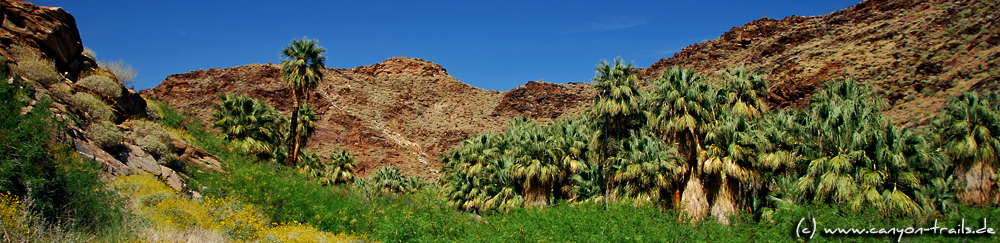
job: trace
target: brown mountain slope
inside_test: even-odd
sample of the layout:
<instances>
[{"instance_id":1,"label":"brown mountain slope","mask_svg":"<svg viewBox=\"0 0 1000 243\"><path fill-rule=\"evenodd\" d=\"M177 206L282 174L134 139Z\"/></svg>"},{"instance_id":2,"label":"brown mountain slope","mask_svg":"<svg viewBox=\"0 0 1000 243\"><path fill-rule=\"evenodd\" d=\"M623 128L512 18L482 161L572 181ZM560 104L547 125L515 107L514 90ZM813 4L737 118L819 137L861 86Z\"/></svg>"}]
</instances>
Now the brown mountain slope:
<instances>
[{"instance_id":1,"label":"brown mountain slope","mask_svg":"<svg viewBox=\"0 0 1000 243\"><path fill-rule=\"evenodd\" d=\"M558 85L532 82L525 86L503 93L475 88L453 78L439 65L416 58L391 58L381 63L349 69L324 69L324 80L309 97L308 103L314 106L320 118L316 125L317 129L306 149L325 157L331 152L343 148L356 155L359 161L358 172L364 175L383 165L396 165L426 177L433 177L442 166L437 158L470 135L490 131L497 131L505 126L507 118L523 115L552 118L558 117L566 110L587 104L590 99L582 85ZM145 97L168 102L171 106L194 115L207 124L211 123L212 104L218 102L218 96L227 93L245 94L268 101L281 111L286 112L291 108L291 98L288 88L280 79L280 68L276 65L253 64L238 67L195 71L183 74L171 75L158 86L141 92ZM537 107L539 100L554 101Z\"/></svg>"},{"instance_id":2,"label":"brown mountain slope","mask_svg":"<svg viewBox=\"0 0 1000 243\"><path fill-rule=\"evenodd\" d=\"M911 125L925 123L946 101L948 96L966 91L990 87L994 90L999 80L998 63L1000 56L1000 27L995 20L1000 17L995 1L957 1L867 0L847 9L816 17L788 17L781 20L761 19L732 29L717 39L689 46L669 59L661 59L642 72L645 78L652 78L668 67L677 65L695 68L715 77L721 76L724 68L743 64L765 70L773 86L770 101L782 107L803 105L809 96L828 79L849 77L874 84L882 89L893 106L889 114L896 122Z\"/></svg>"}]
</instances>

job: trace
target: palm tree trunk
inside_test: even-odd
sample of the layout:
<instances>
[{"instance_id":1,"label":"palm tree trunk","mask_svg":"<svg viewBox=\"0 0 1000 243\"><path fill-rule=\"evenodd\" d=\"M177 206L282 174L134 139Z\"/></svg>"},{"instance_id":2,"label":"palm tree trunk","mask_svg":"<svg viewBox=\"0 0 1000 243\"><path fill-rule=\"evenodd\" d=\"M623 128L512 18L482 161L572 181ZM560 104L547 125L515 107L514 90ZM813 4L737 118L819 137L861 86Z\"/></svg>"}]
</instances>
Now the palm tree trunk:
<instances>
[{"instance_id":1,"label":"palm tree trunk","mask_svg":"<svg viewBox=\"0 0 1000 243\"><path fill-rule=\"evenodd\" d=\"M966 186L958 191L958 198L963 202L975 205L981 205L989 203L992 192L992 187L994 176L993 168L986 161L981 161L958 166L956 173L961 180L965 181Z\"/></svg>"},{"instance_id":2,"label":"palm tree trunk","mask_svg":"<svg viewBox=\"0 0 1000 243\"><path fill-rule=\"evenodd\" d=\"M703 169L699 160L700 146L700 142L695 133L691 131L687 138L688 148L688 164L689 170L687 174L687 182L685 183L680 203L689 218L693 221L699 221L703 219L708 212L709 206L707 195L704 190L704 183L701 178Z\"/></svg>"},{"instance_id":3,"label":"palm tree trunk","mask_svg":"<svg viewBox=\"0 0 1000 243\"><path fill-rule=\"evenodd\" d=\"M291 120L290 124L289 147L287 147L293 151L289 151L289 155L285 165L289 166L294 166L297 161L298 149L299 149L298 145L297 132L298 120L299 104L297 92L293 88L293 103Z\"/></svg>"},{"instance_id":4,"label":"palm tree trunk","mask_svg":"<svg viewBox=\"0 0 1000 243\"><path fill-rule=\"evenodd\" d=\"M711 213L721 224L728 225L730 221L729 222L728 216L732 214L736 211L736 203L730 183L731 183L726 175L724 173L721 177L720 190L716 196L711 208Z\"/></svg>"}]
</instances>

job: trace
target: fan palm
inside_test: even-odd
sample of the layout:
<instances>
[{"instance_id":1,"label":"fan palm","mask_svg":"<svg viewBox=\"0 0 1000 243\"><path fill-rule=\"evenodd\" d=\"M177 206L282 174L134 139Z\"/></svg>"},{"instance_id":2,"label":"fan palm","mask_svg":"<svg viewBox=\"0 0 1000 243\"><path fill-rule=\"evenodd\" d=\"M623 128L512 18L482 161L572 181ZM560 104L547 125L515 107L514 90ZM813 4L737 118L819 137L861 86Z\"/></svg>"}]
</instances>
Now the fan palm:
<instances>
[{"instance_id":1,"label":"fan palm","mask_svg":"<svg viewBox=\"0 0 1000 243\"><path fill-rule=\"evenodd\" d=\"M266 160L270 158L273 152L281 143L281 133L283 125L286 121L274 108L263 102L244 95L228 94L220 97L220 103L212 105L216 112L212 115L216 121L212 123L214 127L222 129L222 134L225 139L232 141L233 145L238 151L256 156L260 160Z\"/></svg>"},{"instance_id":2,"label":"fan palm","mask_svg":"<svg viewBox=\"0 0 1000 243\"><path fill-rule=\"evenodd\" d=\"M577 189L581 189L582 184L590 184L581 180L585 179L579 175L594 168L591 164L589 146L593 134L585 117L566 119L557 120L550 125L548 134L550 138L548 142L552 155L560 169L562 181L557 183L558 189L556 198L565 198L571 201L575 200L580 194Z\"/></svg>"},{"instance_id":3,"label":"fan palm","mask_svg":"<svg viewBox=\"0 0 1000 243\"><path fill-rule=\"evenodd\" d=\"M506 134L510 143L504 155L515 160L510 172L512 177L523 182L524 197L529 205L547 205L553 184L562 180L562 175L555 152L560 148L551 147L550 138L545 129L534 122L522 117L513 121Z\"/></svg>"},{"instance_id":4,"label":"fan palm","mask_svg":"<svg viewBox=\"0 0 1000 243\"><path fill-rule=\"evenodd\" d=\"M625 64L620 58L616 58L612 67L607 61L603 61L598 65L597 74L593 81L597 95L590 110L591 115L594 119L596 129L594 146L599 153L598 161L604 184L604 200L606 205L610 194L610 190L613 186L613 173L606 170L608 161L607 160L614 156L614 149L621 139L629 135L630 131L639 128L642 124L636 124L643 114L640 110L641 95L639 91L637 78L632 72L633 67L632 63Z\"/></svg>"},{"instance_id":5,"label":"fan palm","mask_svg":"<svg viewBox=\"0 0 1000 243\"><path fill-rule=\"evenodd\" d=\"M669 145L665 144L662 139L656 138L645 132L635 132L623 144L623 149L616 157L612 158L612 162L609 167L613 168L616 187L614 189L614 195L621 197L628 198L637 202L647 201L659 204L666 200L673 200L669 197L681 171L682 165L681 158L677 156L676 144Z\"/></svg>"},{"instance_id":6,"label":"fan palm","mask_svg":"<svg viewBox=\"0 0 1000 243\"><path fill-rule=\"evenodd\" d=\"M468 211L479 212L495 209L506 209L511 207L520 206L523 202L523 198L520 194L519 185L511 176L510 169L515 164L513 157L504 155L507 146L503 136L499 136L486 133L464 140L461 146L441 158L445 165L442 171L446 175L442 178L443 192L448 200L449 205Z\"/></svg>"},{"instance_id":7,"label":"fan palm","mask_svg":"<svg viewBox=\"0 0 1000 243\"><path fill-rule=\"evenodd\" d=\"M289 46L284 48L281 55L289 59L282 62L281 68L282 72L282 78L292 91L293 101L293 105L289 129L290 130L289 143L290 155L285 165L293 165L297 162L297 158L300 148L298 132L298 120L300 106L299 102L303 95L307 95L311 90L315 89L323 77L321 69L325 68L324 63L326 57L322 56L325 49L317 45L317 41L304 38L299 40L293 40Z\"/></svg>"},{"instance_id":8,"label":"fan palm","mask_svg":"<svg viewBox=\"0 0 1000 243\"><path fill-rule=\"evenodd\" d=\"M341 150L330 155L330 163L324 164L318 157L314 160L301 159L300 170L311 178L316 179L322 184L327 185L339 184L354 181L355 176L353 171L356 161L346 150ZM307 157L314 154L308 153L304 153L300 158Z\"/></svg>"},{"instance_id":9,"label":"fan palm","mask_svg":"<svg viewBox=\"0 0 1000 243\"><path fill-rule=\"evenodd\" d=\"M850 80L841 82L833 82L827 85L825 90L813 95L812 114L813 121L807 129L816 148L814 153L808 154L810 161L805 175L797 181L798 189L813 197L817 201L829 201L850 205L856 209L866 205L874 206L885 214L892 212L900 212L913 215L920 212L920 208L913 199L914 192L911 187L919 185L919 181L907 164L919 159L919 142L909 132L895 128L880 112L886 107L884 98L878 97L871 86Z\"/></svg>"},{"instance_id":10,"label":"fan palm","mask_svg":"<svg viewBox=\"0 0 1000 243\"><path fill-rule=\"evenodd\" d=\"M751 119L759 118L767 109L766 105L760 98L766 95L768 88L768 83L759 70L749 71L742 65L726 70L725 77L722 90L719 91L719 95L724 97L727 103L727 107L735 116L746 115Z\"/></svg>"},{"instance_id":11,"label":"fan palm","mask_svg":"<svg viewBox=\"0 0 1000 243\"><path fill-rule=\"evenodd\" d=\"M708 203L701 179L703 169L699 159L702 150L701 141L707 130L708 124L712 123L715 119L717 99L717 90L704 82L704 78L696 74L693 70L674 67L664 72L660 79L656 80L657 86L650 98L649 117L650 127L664 136L668 142L678 143L680 153L685 156L686 162L682 169L683 173L680 185L676 186L677 190L683 190L683 195L679 191L675 192L675 198L693 220L700 220L707 213Z\"/></svg>"},{"instance_id":12,"label":"fan palm","mask_svg":"<svg viewBox=\"0 0 1000 243\"><path fill-rule=\"evenodd\" d=\"M761 189L763 182L763 172L772 168L768 168L760 158L771 149L772 145L763 132L749 119L747 114L735 115L729 112L724 112L717 124L713 125L706 135L706 147L703 152L705 157L704 168L707 184L718 188L708 188L708 192L714 192L711 210L711 214L724 224L728 224L728 217L744 206L745 199L754 197L756 192Z\"/></svg>"},{"instance_id":13,"label":"fan palm","mask_svg":"<svg viewBox=\"0 0 1000 243\"><path fill-rule=\"evenodd\" d=\"M935 124L938 129L944 148L952 159L956 170L957 180L964 182L965 186L958 191L958 198L965 202L975 204L1000 203L1000 196L995 191L994 181L997 180L995 169L1000 158L1000 102L996 92L988 92L983 95L972 92L967 92L958 97L953 97L949 105L945 108Z\"/></svg>"}]
</instances>

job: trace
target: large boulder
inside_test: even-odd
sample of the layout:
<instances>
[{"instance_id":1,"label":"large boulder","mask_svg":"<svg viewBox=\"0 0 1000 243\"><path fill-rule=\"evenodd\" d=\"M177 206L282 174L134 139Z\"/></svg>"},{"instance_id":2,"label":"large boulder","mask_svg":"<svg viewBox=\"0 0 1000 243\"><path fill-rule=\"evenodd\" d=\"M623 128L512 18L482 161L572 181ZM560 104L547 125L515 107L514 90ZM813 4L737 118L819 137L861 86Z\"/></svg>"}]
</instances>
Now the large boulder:
<instances>
[{"instance_id":1,"label":"large boulder","mask_svg":"<svg viewBox=\"0 0 1000 243\"><path fill-rule=\"evenodd\" d=\"M73 16L61 8L53 7L40 7L27 2L7 0L0 0L0 9L2 9L2 28L0 28L0 42L4 47L17 43L37 48L49 58L53 59L60 72L66 72L70 79L75 80L81 70L93 64L94 60L82 55L83 49L82 41Z\"/></svg>"}]
</instances>

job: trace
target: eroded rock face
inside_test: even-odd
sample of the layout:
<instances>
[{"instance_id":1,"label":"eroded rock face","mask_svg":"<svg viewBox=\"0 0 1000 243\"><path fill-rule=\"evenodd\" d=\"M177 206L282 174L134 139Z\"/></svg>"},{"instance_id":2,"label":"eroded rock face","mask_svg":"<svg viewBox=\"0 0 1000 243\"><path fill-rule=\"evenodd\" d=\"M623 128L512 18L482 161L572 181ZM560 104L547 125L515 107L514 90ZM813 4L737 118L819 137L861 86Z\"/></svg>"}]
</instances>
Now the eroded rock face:
<instances>
[{"instance_id":1,"label":"eroded rock face","mask_svg":"<svg viewBox=\"0 0 1000 243\"><path fill-rule=\"evenodd\" d=\"M133 173L133 169L129 167L103 150L92 142L80 139L75 139L74 142L75 148L78 154L84 159L92 159L106 166L108 174L115 176L128 175Z\"/></svg>"},{"instance_id":2,"label":"eroded rock face","mask_svg":"<svg viewBox=\"0 0 1000 243\"><path fill-rule=\"evenodd\" d=\"M222 160L216 156L194 146L188 144L182 140L177 139L173 139L171 144L176 148L180 155L178 160L188 165L220 172L223 172L222 164Z\"/></svg>"},{"instance_id":3,"label":"eroded rock face","mask_svg":"<svg viewBox=\"0 0 1000 243\"><path fill-rule=\"evenodd\" d=\"M126 149L122 156L122 161L130 168L136 171L144 171L158 177L169 185L172 189L179 191L187 191L186 182L177 172L165 166L161 165L150 155L137 146L130 144L125 144Z\"/></svg>"},{"instance_id":4,"label":"eroded rock face","mask_svg":"<svg viewBox=\"0 0 1000 243\"><path fill-rule=\"evenodd\" d=\"M122 156L122 161L129 167L135 170L142 170L150 173L154 175L158 175L162 174L160 166L156 160L152 156L145 152L139 147L135 145L130 144L126 144L126 150Z\"/></svg>"},{"instance_id":5,"label":"eroded rock face","mask_svg":"<svg viewBox=\"0 0 1000 243\"><path fill-rule=\"evenodd\" d=\"M71 79L76 79L82 69L94 63L91 59L82 55L83 49L82 41L73 16L61 8L53 7L40 7L27 2L4 0L0 2L3 15L2 29L0 27L0 41L5 47L16 43L36 47L48 57L54 60L59 72L66 72ZM8 60L12 59L8 55Z\"/></svg>"}]
</instances>

